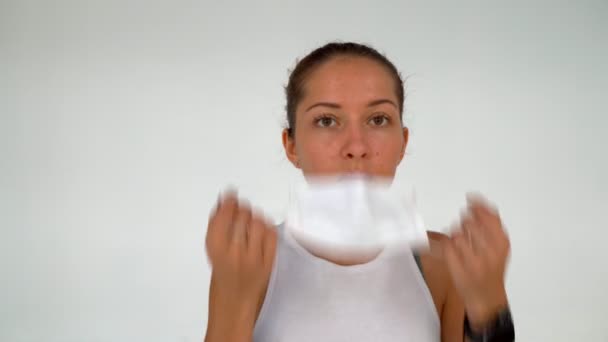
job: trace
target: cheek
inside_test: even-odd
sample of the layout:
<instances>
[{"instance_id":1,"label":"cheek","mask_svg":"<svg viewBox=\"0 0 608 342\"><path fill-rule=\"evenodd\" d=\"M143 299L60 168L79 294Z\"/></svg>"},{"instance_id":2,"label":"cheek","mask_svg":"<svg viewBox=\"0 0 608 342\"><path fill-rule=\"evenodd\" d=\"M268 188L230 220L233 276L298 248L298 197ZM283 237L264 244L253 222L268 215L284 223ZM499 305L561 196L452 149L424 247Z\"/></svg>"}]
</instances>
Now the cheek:
<instances>
[{"instance_id":1,"label":"cheek","mask_svg":"<svg viewBox=\"0 0 608 342\"><path fill-rule=\"evenodd\" d=\"M304 146L302 146L298 152L300 159L300 164L302 167L303 171L314 172L333 172L341 166L340 147L337 142L322 141L318 141L314 143L308 143Z\"/></svg>"},{"instance_id":2,"label":"cheek","mask_svg":"<svg viewBox=\"0 0 608 342\"><path fill-rule=\"evenodd\" d=\"M401 157L402 142L398 140L384 140L376 141L372 146L373 156L376 162L384 166L393 166L398 165Z\"/></svg>"},{"instance_id":3,"label":"cheek","mask_svg":"<svg viewBox=\"0 0 608 342\"><path fill-rule=\"evenodd\" d=\"M334 162L338 159L339 153L339 146L334 142L323 141L320 139L311 139L303 146L299 146L301 147L298 153L302 162L307 164L308 167L315 169L322 168L329 165L333 160Z\"/></svg>"}]
</instances>

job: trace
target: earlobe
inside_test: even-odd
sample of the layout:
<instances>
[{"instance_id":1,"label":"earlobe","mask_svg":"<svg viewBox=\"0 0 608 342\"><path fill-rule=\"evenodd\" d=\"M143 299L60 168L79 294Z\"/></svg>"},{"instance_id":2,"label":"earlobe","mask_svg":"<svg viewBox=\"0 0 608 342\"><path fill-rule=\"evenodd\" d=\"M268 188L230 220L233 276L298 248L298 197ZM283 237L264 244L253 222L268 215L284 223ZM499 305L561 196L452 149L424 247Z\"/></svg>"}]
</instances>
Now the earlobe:
<instances>
[{"instance_id":1,"label":"earlobe","mask_svg":"<svg viewBox=\"0 0 608 342\"><path fill-rule=\"evenodd\" d=\"M400 155L400 161L403 159L405 154L408 142L409 136L409 130L408 128L404 126L403 129L403 137L404 139Z\"/></svg>"},{"instance_id":2,"label":"earlobe","mask_svg":"<svg viewBox=\"0 0 608 342\"><path fill-rule=\"evenodd\" d=\"M300 166L295 147L295 142L294 138L289 135L289 133L288 129L284 129L282 133L282 141L284 148L286 156L291 163L297 168L300 168Z\"/></svg>"}]
</instances>

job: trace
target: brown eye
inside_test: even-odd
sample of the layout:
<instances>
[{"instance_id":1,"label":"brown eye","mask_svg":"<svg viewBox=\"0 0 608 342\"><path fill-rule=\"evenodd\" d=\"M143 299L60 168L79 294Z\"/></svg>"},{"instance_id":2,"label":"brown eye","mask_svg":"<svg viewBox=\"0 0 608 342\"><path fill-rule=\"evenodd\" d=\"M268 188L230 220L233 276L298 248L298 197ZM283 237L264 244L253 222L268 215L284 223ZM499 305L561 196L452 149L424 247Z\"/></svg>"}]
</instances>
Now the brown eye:
<instances>
[{"instance_id":1,"label":"brown eye","mask_svg":"<svg viewBox=\"0 0 608 342\"><path fill-rule=\"evenodd\" d=\"M370 119L370 122L375 126L384 126L388 124L389 123L389 119L387 116L383 115L377 115Z\"/></svg>"},{"instance_id":2,"label":"brown eye","mask_svg":"<svg viewBox=\"0 0 608 342\"><path fill-rule=\"evenodd\" d=\"M336 122L335 119L329 116L328 116L325 115L320 117L315 120L315 124L320 127L330 127L334 126Z\"/></svg>"}]
</instances>

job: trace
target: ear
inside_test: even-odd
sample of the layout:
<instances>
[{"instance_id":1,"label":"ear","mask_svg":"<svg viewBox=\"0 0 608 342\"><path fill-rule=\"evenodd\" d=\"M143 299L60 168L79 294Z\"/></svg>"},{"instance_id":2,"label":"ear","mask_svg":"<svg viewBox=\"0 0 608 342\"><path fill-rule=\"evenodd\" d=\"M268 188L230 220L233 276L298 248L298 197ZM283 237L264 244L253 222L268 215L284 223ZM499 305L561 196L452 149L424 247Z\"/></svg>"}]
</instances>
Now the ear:
<instances>
[{"instance_id":1,"label":"ear","mask_svg":"<svg viewBox=\"0 0 608 342\"><path fill-rule=\"evenodd\" d=\"M295 144L295 139L289 136L289 134L288 129L284 129L282 133L282 141L284 148L286 156L291 163L297 168L300 168L299 163L299 159L297 155Z\"/></svg>"},{"instance_id":2,"label":"ear","mask_svg":"<svg viewBox=\"0 0 608 342\"><path fill-rule=\"evenodd\" d=\"M402 160L403 160L408 142L409 136L409 130L408 128L404 126L403 129L403 139L404 137L402 148L400 154L399 164Z\"/></svg>"}]
</instances>

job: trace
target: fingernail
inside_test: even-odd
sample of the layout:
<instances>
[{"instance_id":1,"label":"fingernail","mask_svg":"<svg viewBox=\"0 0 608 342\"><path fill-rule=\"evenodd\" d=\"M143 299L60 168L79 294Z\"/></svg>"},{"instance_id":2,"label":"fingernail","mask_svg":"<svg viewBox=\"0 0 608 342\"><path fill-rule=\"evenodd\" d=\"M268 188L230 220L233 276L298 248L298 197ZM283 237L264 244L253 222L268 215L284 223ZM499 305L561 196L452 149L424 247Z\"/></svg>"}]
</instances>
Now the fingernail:
<instances>
[{"instance_id":1,"label":"fingernail","mask_svg":"<svg viewBox=\"0 0 608 342\"><path fill-rule=\"evenodd\" d=\"M460 213L460 222L464 221L466 218L470 216L470 207L468 207L466 208L461 210Z\"/></svg>"},{"instance_id":2,"label":"fingernail","mask_svg":"<svg viewBox=\"0 0 608 342\"><path fill-rule=\"evenodd\" d=\"M470 203L476 204L485 202L485 198L479 193L473 192L469 192L471 193L467 193L466 198L467 198L467 202Z\"/></svg>"},{"instance_id":3,"label":"fingernail","mask_svg":"<svg viewBox=\"0 0 608 342\"><path fill-rule=\"evenodd\" d=\"M222 191L221 198L222 202L224 202L228 199L233 198L237 198L238 195L235 187L231 186L229 186Z\"/></svg>"}]
</instances>

